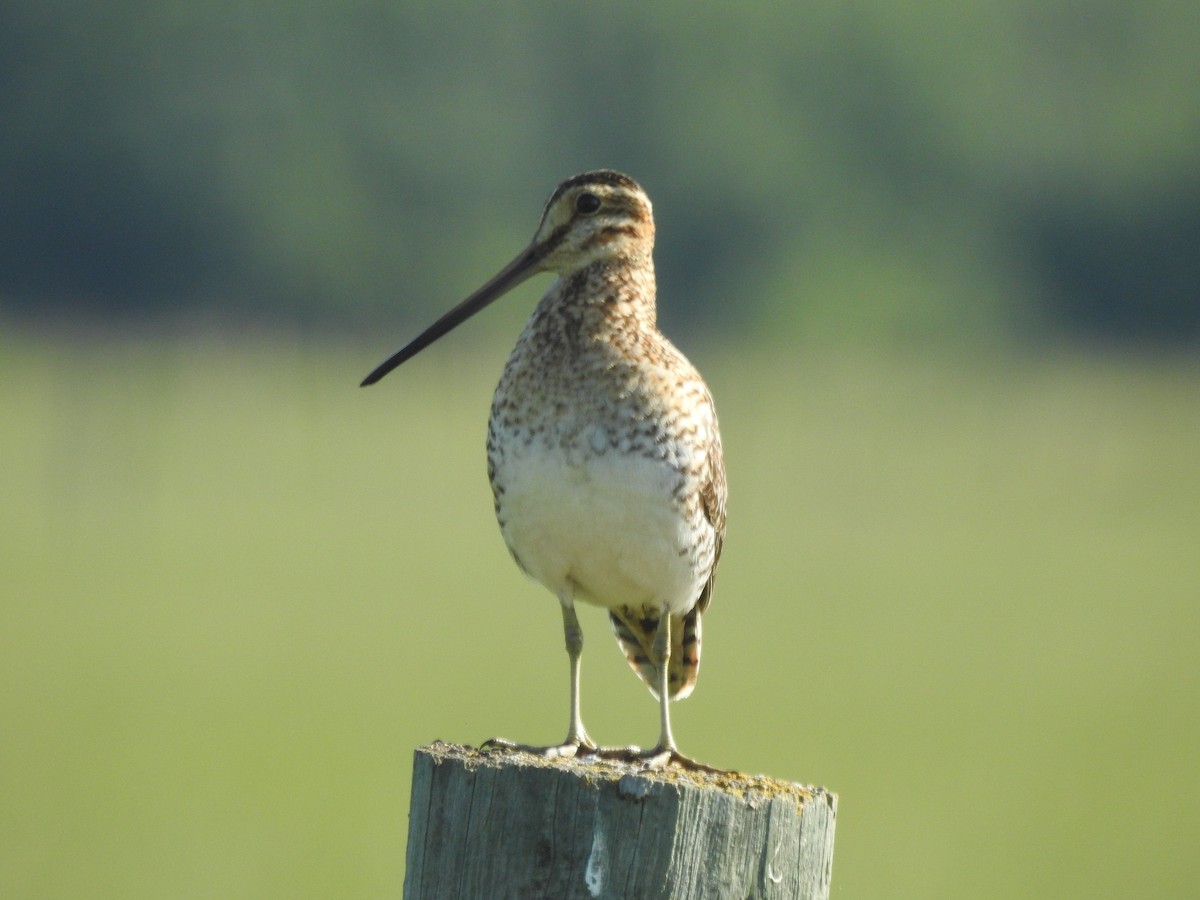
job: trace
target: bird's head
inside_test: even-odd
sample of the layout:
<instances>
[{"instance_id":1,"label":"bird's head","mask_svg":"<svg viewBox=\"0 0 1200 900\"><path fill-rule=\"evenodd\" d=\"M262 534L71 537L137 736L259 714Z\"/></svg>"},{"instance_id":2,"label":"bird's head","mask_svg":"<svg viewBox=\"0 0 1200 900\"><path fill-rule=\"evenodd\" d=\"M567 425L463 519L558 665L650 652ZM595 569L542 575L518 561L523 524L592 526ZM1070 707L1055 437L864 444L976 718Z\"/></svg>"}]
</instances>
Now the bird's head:
<instances>
[{"instance_id":1,"label":"bird's head","mask_svg":"<svg viewBox=\"0 0 1200 900\"><path fill-rule=\"evenodd\" d=\"M623 174L609 170L600 170L575 176L560 184L547 201L539 227L527 251L536 261L537 270L563 273L577 270L606 259L638 259L649 257L654 243L654 225L650 200L639 184Z\"/></svg>"},{"instance_id":2,"label":"bird's head","mask_svg":"<svg viewBox=\"0 0 1200 900\"><path fill-rule=\"evenodd\" d=\"M363 386L372 384L525 280L541 272L569 274L599 262L612 261L643 264L649 261L654 241L654 225L650 200L634 179L612 170L598 170L577 175L561 183L550 196L533 240L517 257L481 287L375 369L363 382Z\"/></svg>"}]
</instances>

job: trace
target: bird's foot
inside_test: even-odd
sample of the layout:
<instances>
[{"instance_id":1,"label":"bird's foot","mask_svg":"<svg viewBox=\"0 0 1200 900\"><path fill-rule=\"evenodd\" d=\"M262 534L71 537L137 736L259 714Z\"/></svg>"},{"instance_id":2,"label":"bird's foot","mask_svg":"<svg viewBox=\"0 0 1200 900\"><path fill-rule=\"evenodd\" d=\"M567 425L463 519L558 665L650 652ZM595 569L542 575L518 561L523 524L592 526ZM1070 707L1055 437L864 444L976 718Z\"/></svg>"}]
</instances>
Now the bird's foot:
<instances>
[{"instance_id":1,"label":"bird's foot","mask_svg":"<svg viewBox=\"0 0 1200 900\"><path fill-rule=\"evenodd\" d=\"M706 764L680 753L674 746L660 746L647 750L634 745L625 747L600 747L595 752L596 756L602 759L610 759L637 764L644 770L652 770L661 769L673 764L689 770L721 774L724 770Z\"/></svg>"},{"instance_id":2,"label":"bird's foot","mask_svg":"<svg viewBox=\"0 0 1200 900\"><path fill-rule=\"evenodd\" d=\"M485 740L480 746L480 750L496 749L522 751L549 759L564 758L573 758L592 754L597 751L597 746L586 733L579 735L569 735L562 744L547 746L542 746L522 744L498 737Z\"/></svg>"}]
</instances>

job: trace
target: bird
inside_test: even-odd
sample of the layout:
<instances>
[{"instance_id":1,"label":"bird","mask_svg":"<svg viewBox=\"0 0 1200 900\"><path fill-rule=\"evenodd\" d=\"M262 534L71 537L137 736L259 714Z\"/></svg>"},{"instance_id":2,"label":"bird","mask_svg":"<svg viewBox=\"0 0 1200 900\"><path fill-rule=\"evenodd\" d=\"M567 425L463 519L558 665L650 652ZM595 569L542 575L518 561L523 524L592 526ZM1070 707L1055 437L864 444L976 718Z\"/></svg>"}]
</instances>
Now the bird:
<instances>
[{"instance_id":1,"label":"bird","mask_svg":"<svg viewBox=\"0 0 1200 900\"><path fill-rule=\"evenodd\" d=\"M508 359L494 394L487 431L487 468L501 534L518 567L553 593L560 604L569 667L570 717L563 742L545 748L494 738L484 745L533 752L549 758L593 755L635 762L648 769L670 764L717 771L679 751L671 728L670 702L692 694L700 664L702 616L709 610L726 531L727 480L717 417L711 392L696 368L658 329L653 257L655 227L651 201L636 180L603 168L569 177L550 194L532 241L496 275L373 370L361 383L370 386L524 281L543 272L557 276L535 308ZM660 705L660 732L654 748L599 746L585 730L580 709L580 665L584 639L575 608L577 600L606 608L619 648Z\"/></svg>"}]
</instances>

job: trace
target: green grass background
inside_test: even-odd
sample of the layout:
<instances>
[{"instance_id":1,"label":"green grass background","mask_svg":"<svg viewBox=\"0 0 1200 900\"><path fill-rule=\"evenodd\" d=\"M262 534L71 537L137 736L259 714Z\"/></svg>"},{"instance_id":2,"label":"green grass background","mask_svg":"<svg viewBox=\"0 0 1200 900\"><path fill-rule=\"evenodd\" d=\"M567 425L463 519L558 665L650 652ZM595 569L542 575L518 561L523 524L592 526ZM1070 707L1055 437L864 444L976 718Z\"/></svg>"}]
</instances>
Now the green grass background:
<instances>
[{"instance_id":1,"label":"green grass background","mask_svg":"<svg viewBox=\"0 0 1200 900\"><path fill-rule=\"evenodd\" d=\"M554 599L513 567L493 522L482 451L487 404L507 348L501 339L437 348L369 392L355 384L396 342L383 336L368 346L196 334L185 338L80 340L14 333L0 341L0 894L7 897L389 897L401 891L411 748L435 738L472 742L494 735L548 743L566 729L566 663ZM1185 897L1200 881L1200 369L1195 360L1081 355L930 357L761 346L688 347L718 396L731 483L730 528L695 696L674 709L682 748L713 763L828 786L841 795L832 892L835 897ZM604 742L653 741L656 706L618 654L601 612L585 608L584 712L591 732Z\"/></svg>"}]
</instances>

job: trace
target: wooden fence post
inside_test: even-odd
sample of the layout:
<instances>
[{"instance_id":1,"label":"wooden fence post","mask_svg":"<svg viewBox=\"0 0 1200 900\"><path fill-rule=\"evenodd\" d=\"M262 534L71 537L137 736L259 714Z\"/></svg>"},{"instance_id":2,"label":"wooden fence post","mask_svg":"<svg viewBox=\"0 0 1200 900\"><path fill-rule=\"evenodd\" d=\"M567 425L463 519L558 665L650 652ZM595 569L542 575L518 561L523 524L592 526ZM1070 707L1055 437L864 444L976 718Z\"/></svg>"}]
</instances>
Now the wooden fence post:
<instances>
[{"instance_id":1,"label":"wooden fence post","mask_svg":"<svg viewBox=\"0 0 1200 900\"><path fill-rule=\"evenodd\" d=\"M668 898L684 900L707 898L828 898L837 798L827 791L740 773L707 774L676 769L642 772L624 763L582 760L547 760L516 751L485 751L436 742L415 751L404 896L408 900L492 898Z\"/></svg>"}]
</instances>

